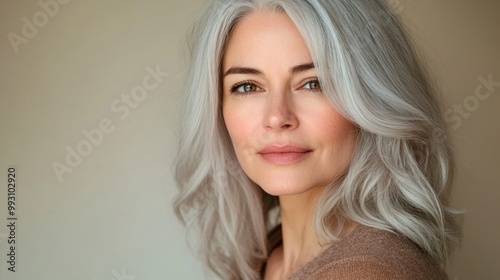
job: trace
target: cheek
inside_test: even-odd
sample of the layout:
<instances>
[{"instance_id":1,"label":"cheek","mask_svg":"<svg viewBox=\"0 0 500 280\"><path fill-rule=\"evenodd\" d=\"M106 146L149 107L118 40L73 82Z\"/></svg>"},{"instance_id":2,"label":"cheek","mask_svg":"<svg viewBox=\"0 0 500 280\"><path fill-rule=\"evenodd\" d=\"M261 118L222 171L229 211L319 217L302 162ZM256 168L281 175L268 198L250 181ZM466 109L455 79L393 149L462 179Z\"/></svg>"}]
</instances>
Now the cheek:
<instances>
[{"instance_id":1,"label":"cheek","mask_svg":"<svg viewBox=\"0 0 500 280\"><path fill-rule=\"evenodd\" d=\"M325 147L325 160L334 161L343 164L350 161L355 147L357 134L357 128L346 119L335 111L330 111L317 116L317 118L313 120L312 129L314 129L316 137L315 138L321 141L321 145Z\"/></svg>"},{"instance_id":2,"label":"cheek","mask_svg":"<svg viewBox=\"0 0 500 280\"><path fill-rule=\"evenodd\" d=\"M224 121L230 137L235 148L237 153L240 147L248 145L249 136L253 128L253 124L250 117L246 116L245 112L236 108L228 106L223 106L223 113Z\"/></svg>"},{"instance_id":3,"label":"cheek","mask_svg":"<svg viewBox=\"0 0 500 280\"><path fill-rule=\"evenodd\" d=\"M334 120L329 123L324 121L325 125L326 124L322 131L326 132L328 134L327 138L331 141L340 144L351 144L355 141L356 130L355 126L351 124L351 123L341 116L336 115L332 119Z\"/></svg>"}]
</instances>

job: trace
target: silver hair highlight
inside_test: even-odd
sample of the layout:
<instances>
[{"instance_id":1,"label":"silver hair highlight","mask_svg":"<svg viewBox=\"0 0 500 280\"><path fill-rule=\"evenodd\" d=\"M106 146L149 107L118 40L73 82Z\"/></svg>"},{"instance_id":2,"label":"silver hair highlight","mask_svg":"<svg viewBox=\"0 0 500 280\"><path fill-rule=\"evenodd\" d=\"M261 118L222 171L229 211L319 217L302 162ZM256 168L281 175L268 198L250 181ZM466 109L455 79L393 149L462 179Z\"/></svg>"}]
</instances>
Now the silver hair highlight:
<instances>
[{"instance_id":1,"label":"silver hair highlight","mask_svg":"<svg viewBox=\"0 0 500 280\"><path fill-rule=\"evenodd\" d=\"M343 176L326 189L316 207L315 224L318 234L334 242L342 231L345 222L350 221L400 234L413 241L438 262L445 265L452 249L460 243L461 232L457 219L460 213L447 205L454 168L452 149L436 92L406 30L383 0L214 0L192 30L191 62L186 82L186 104L182 120L175 174L179 192L173 204L177 215L185 224L196 227L201 234L200 255L211 270L224 279L259 279L259 270L269 253L267 232L277 222L268 215L278 205L277 198L267 194L245 175L238 163L222 117L221 106L221 63L227 41L235 24L248 13L264 9L287 14L297 26L309 48L324 92L341 114L359 128L358 140L351 164Z\"/></svg>"}]
</instances>

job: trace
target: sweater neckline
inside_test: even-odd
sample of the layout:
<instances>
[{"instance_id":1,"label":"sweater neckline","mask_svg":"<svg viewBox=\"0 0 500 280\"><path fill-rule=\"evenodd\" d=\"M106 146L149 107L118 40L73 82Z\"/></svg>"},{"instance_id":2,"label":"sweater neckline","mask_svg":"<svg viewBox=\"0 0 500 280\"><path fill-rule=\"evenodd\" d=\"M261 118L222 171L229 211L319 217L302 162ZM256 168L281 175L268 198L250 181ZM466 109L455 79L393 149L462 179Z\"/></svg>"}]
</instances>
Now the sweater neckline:
<instances>
[{"instance_id":1,"label":"sweater neckline","mask_svg":"<svg viewBox=\"0 0 500 280\"><path fill-rule=\"evenodd\" d=\"M346 242L353 239L358 236L363 232L369 228L358 224L350 233L343 238L337 241L332 242L324 246L330 246L300 268L294 272L288 275L287 279L291 279L297 275L302 274L303 271L307 271L313 269L316 264L321 262L323 259L327 259L330 252L334 250Z\"/></svg>"}]
</instances>

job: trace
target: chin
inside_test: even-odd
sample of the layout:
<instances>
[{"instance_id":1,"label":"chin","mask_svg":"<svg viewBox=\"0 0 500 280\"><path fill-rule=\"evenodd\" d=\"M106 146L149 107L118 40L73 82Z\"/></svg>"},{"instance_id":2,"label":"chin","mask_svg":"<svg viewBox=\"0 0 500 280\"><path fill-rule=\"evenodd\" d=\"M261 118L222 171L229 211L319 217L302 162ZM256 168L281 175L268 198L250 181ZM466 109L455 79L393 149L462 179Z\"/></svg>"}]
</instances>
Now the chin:
<instances>
[{"instance_id":1,"label":"chin","mask_svg":"<svg viewBox=\"0 0 500 280\"><path fill-rule=\"evenodd\" d=\"M274 186L272 187L261 187L265 192L271 195L276 196L280 196L297 195L302 193L306 191L297 190L296 188L284 187L278 187Z\"/></svg>"},{"instance_id":2,"label":"chin","mask_svg":"<svg viewBox=\"0 0 500 280\"><path fill-rule=\"evenodd\" d=\"M275 180L275 183L265 182L261 184L257 183L265 192L271 195L276 196L285 196L298 195L310 192L318 191L324 188L315 185L317 184L312 184L308 183L298 184L297 181L291 182L282 181L277 185Z\"/></svg>"}]
</instances>

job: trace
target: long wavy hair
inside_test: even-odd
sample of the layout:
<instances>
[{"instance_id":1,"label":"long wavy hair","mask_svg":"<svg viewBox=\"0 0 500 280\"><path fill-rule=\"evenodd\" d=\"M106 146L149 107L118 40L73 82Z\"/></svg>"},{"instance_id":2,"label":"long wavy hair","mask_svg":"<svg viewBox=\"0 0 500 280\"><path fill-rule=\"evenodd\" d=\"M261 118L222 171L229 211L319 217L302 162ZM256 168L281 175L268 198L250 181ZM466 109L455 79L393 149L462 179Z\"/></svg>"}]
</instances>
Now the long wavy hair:
<instances>
[{"instance_id":1,"label":"long wavy hair","mask_svg":"<svg viewBox=\"0 0 500 280\"><path fill-rule=\"evenodd\" d=\"M260 267L270 252L266 234L280 221L272 215L279 207L277 198L266 193L245 175L236 158L221 112L221 63L227 42L233 28L247 14L264 9L288 15L300 31L311 53L324 93L343 116L360 128L355 151L349 168L342 177L327 188L317 204L314 218L316 231L321 236L333 241L341 234L346 221L394 232L410 239L442 265L446 263L452 248L460 243L461 231L457 219L459 213L447 205L454 168L453 154L439 99L412 41L400 20L382 0L214 0L207 8L192 30L190 49L191 60L185 88L186 102L182 120L175 169L175 177L179 190L174 202L175 212L181 221L200 232L199 252L210 269L224 279L258 279Z\"/></svg>"}]
</instances>

